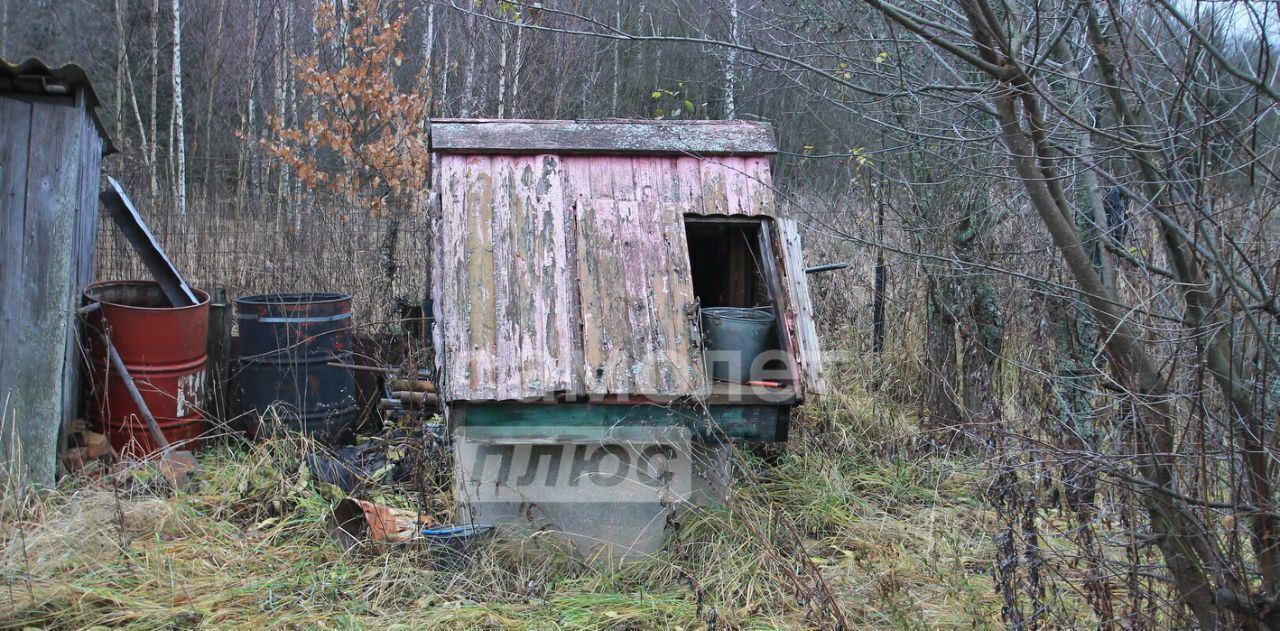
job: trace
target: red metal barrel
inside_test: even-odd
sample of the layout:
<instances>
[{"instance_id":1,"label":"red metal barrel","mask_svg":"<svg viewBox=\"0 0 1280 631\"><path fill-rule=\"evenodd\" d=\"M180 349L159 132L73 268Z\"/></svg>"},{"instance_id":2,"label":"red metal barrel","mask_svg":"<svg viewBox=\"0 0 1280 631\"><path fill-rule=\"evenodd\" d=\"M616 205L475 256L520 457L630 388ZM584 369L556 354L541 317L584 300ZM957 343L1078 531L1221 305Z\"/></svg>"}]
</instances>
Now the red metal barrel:
<instances>
[{"instance_id":1,"label":"red metal barrel","mask_svg":"<svg viewBox=\"0 0 1280 631\"><path fill-rule=\"evenodd\" d=\"M143 398L168 441L185 449L197 448L197 439L204 431L203 405L209 301L208 293L194 289L200 303L194 306L175 308L170 306L158 284L150 281L108 281L92 284L85 289L85 298L102 306L89 317L88 325L108 333ZM158 448L120 376L111 369L105 347L97 333L90 333L92 398L89 407L90 422L96 431L106 434L111 444L118 451L138 458L155 452Z\"/></svg>"}]
</instances>

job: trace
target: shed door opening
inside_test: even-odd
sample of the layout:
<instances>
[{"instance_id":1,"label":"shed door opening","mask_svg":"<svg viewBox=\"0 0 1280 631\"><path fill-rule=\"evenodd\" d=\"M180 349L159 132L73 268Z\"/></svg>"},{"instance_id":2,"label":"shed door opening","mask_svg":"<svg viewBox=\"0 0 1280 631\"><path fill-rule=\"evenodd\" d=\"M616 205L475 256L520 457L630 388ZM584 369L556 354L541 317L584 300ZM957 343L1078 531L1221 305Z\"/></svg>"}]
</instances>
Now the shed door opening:
<instances>
[{"instance_id":1,"label":"shed door opening","mask_svg":"<svg viewBox=\"0 0 1280 631\"><path fill-rule=\"evenodd\" d=\"M780 298L772 288L778 277L778 265L771 248L765 247L765 241L768 237L767 228L758 219L727 219L698 216L685 216L685 226L694 294L703 309L722 307L760 308L781 317L777 308ZM775 320L764 349L773 359L764 363L752 372L751 379L780 382L789 385L794 383L795 374L782 359L781 336L779 332L780 317ZM712 367L713 376L720 381L740 381L744 379L727 377L722 368ZM704 331L704 341L710 336Z\"/></svg>"},{"instance_id":2,"label":"shed door opening","mask_svg":"<svg viewBox=\"0 0 1280 631\"><path fill-rule=\"evenodd\" d=\"M754 307L773 305L763 276L760 246L760 225L758 221L734 221L687 218L685 223L694 292L702 307Z\"/></svg>"}]
</instances>

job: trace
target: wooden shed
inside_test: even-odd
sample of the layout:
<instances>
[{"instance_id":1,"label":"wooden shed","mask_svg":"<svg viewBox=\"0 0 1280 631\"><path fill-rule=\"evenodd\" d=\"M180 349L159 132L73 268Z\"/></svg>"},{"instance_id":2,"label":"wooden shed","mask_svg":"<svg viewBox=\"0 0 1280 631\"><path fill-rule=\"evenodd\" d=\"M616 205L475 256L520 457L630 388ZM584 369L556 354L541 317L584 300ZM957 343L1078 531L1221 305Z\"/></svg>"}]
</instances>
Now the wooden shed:
<instances>
[{"instance_id":1,"label":"wooden shed","mask_svg":"<svg viewBox=\"0 0 1280 631\"><path fill-rule=\"evenodd\" d=\"M822 389L821 363L795 222L779 213L768 161L777 148L771 124L741 121L579 121L443 120L432 123L434 181L432 290L439 383L454 425L609 425L623 423L712 423L734 439L767 442L785 440L789 408ZM783 359L771 374L778 387L758 388L709 380L698 309L712 306L755 307L774 311L777 324L773 343Z\"/></svg>"},{"instance_id":2,"label":"wooden shed","mask_svg":"<svg viewBox=\"0 0 1280 631\"><path fill-rule=\"evenodd\" d=\"M48 486L54 482L59 442L76 413L79 395L79 349L74 318L82 287L93 280L101 157L111 150L110 142L95 115L96 99L85 73L73 64L53 69L33 59L16 66L0 61L0 250L0 415L0 458L4 460L0 476L15 475L27 482Z\"/></svg>"}]
</instances>

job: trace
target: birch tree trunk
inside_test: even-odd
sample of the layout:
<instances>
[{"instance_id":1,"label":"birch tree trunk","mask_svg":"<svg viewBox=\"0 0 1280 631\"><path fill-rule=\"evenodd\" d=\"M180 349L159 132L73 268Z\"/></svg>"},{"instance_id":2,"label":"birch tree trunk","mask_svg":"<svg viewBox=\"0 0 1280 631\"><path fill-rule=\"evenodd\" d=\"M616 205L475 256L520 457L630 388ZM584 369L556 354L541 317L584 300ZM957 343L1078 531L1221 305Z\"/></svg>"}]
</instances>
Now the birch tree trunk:
<instances>
[{"instance_id":1,"label":"birch tree trunk","mask_svg":"<svg viewBox=\"0 0 1280 631\"><path fill-rule=\"evenodd\" d=\"M727 52L724 76L724 119L736 119L736 104L735 100L736 84L736 68L738 60L738 50L730 47ZM738 43L740 32L740 16L738 6L738 0L728 0L728 4L731 34L731 42Z\"/></svg>"},{"instance_id":2,"label":"birch tree trunk","mask_svg":"<svg viewBox=\"0 0 1280 631\"><path fill-rule=\"evenodd\" d=\"M621 41L615 41L612 45L612 79L610 107L610 116L617 116L620 84L620 51ZM614 28L621 32L621 0L615 1Z\"/></svg>"},{"instance_id":3,"label":"birch tree trunk","mask_svg":"<svg viewBox=\"0 0 1280 631\"><path fill-rule=\"evenodd\" d=\"M146 126L141 111L138 99L136 83L132 74L129 56L126 48L123 58L125 77L129 93L131 105L140 142L139 147L145 167L151 168L147 149L149 145Z\"/></svg>"},{"instance_id":4,"label":"birch tree trunk","mask_svg":"<svg viewBox=\"0 0 1280 631\"><path fill-rule=\"evenodd\" d=\"M513 66L511 70L511 84L510 113L513 118L518 118L517 107L520 90L520 75L523 64L523 41L524 29L517 26L514 46L515 46ZM519 17L516 22L523 22L523 17Z\"/></svg>"},{"instance_id":5,"label":"birch tree trunk","mask_svg":"<svg viewBox=\"0 0 1280 631\"><path fill-rule=\"evenodd\" d=\"M269 85L270 93L270 106L263 104L262 121L265 130L269 130L271 125L271 116L279 117L283 123L283 60L285 53L283 46L284 3L277 3L272 11L275 22L274 54L271 58L272 70L272 78ZM259 163L258 189L256 199L265 203L274 211L278 223L280 212L278 196L279 190L278 184L275 191L271 191L273 160L265 159Z\"/></svg>"},{"instance_id":6,"label":"birch tree trunk","mask_svg":"<svg viewBox=\"0 0 1280 631\"><path fill-rule=\"evenodd\" d=\"M460 114L464 118L472 115L475 84L475 76L477 52L477 47L475 27L476 21L474 14L468 14L466 25L466 31L469 38L467 60L464 72L463 91Z\"/></svg>"},{"instance_id":7,"label":"birch tree trunk","mask_svg":"<svg viewBox=\"0 0 1280 631\"><path fill-rule=\"evenodd\" d=\"M277 50L274 87L274 111L281 125L288 125L287 83L289 48L287 41L288 35L288 23L290 19L290 4L281 2L277 7L277 18L276 23L277 29L276 46ZM287 197L287 169L277 166L277 187L274 197L277 216L284 210L284 203Z\"/></svg>"},{"instance_id":8,"label":"birch tree trunk","mask_svg":"<svg viewBox=\"0 0 1280 631\"><path fill-rule=\"evenodd\" d=\"M186 169L185 150L185 124L183 108L181 41L181 0L173 0L173 66L172 70L173 84L173 104L176 138L175 202L180 220L185 221L187 209Z\"/></svg>"},{"instance_id":9,"label":"birch tree trunk","mask_svg":"<svg viewBox=\"0 0 1280 631\"><path fill-rule=\"evenodd\" d=\"M114 114L115 118L114 135L123 145L124 131L124 99L125 63L127 46L124 22L124 16L127 10L126 0L115 0L116 44L117 42L115 96L114 101ZM0 0L4 5L4 22L7 26L7 0ZM6 37L0 33L0 49ZM0 50L0 57L4 52Z\"/></svg>"},{"instance_id":10,"label":"birch tree trunk","mask_svg":"<svg viewBox=\"0 0 1280 631\"><path fill-rule=\"evenodd\" d=\"M506 111L506 98L508 78L508 60L509 52L508 48L509 30L504 18L504 22L499 31L499 61L497 118L504 118Z\"/></svg>"},{"instance_id":11,"label":"birch tree trunk","mask_svg":"<svg viewBox=\"0 0 1280 631\"><path fill-rule=\"evenodd\" d=\"M147 149L149 157L148 162L150 173L150 199L152 207L155 207L159 193L157 153L158 133L157 107L159 83L159 17L160 5L159 0L152 0L150 19L151 51L151 70L152 74L150 90L149 127L150 145Z\"/></svg>"},{"instance_id":12,"label":"birch tree trunk","mask_svg":"<svg viewBox=\"0 0 1280 631\"><path fill-rule=\"evenodd\" d=\"M427 21L422 40L421 50L423 57L424 79L424 89L433 104L437 96L434 90L434 74L433 55L435 32L435 4L427 3ZM433 112L434 108L429 104L428 109L429 115Z\"/></svg>"},{"instance_id":13,"label":"birch tree trunk","mask_svg":"<svg viewBox=\"0 0 1280 631\"><path fill-rule=\"evenodd\" d=\"M348 11L348 0L337 0L337 23L341 37L341 41L337 45L339 67L345 67L347 60L347 48L345 44L348 40L350 24L347 17Z\"/></svg>"},{"instance_id":14,"label":"birch tree trunk","mask_svg":"<svg viewBox=\"0 0 1280 631\"><path fill-rule=\"evenodd\" d=\"M442 44L443 56L441 68L440 111L440 116L447 116L449 112L448 105L450 82L452 74L450 71L451 63L451 49L448 30L444 29L442 35L443 40Z\"/></svg>"},{"instance_id":15,"label":"birch tree trunk","mask_svg":"<svg viewBox=\"0 0 1280 631\"><path fill-rule=\"evenodd\" d=\"M300 187L293 169L281 169L282 197L293 219L293 227L295 236L301 235L302 221L302 204L298 203L298 192ZM299 128L301 117L298 105L297 92L298 81L289 81L286 105L288 112L288 124L293 128Z\"/></svg>"},{"instance_id":16,"label":"birch tree trunk","mask_svg":"<svg viewBox=\"0 0 1280 631\"><path fill-rule=\"evenodd\" d=\"M252 163L253 140L255 123L255 102L256 72L251 70L248 74L247 97L247 104L244 117L241 121L241 132L244 136L241 140L241 148L237 177L238 187L237 194L238 206L243 207L246 196L250 189L254 170ZM258 8L256 4L250 11L250 37L249 56L250 60L256 59L259 45L258 30L259 23L258 16Z\"/></svg>"},{"instance_id":17,"label":"birch tree trunk","mask_svg":"<svg viewBox=\"0 0 1280 631\"><path fill-rule=\"evenodd\" d=\"M223 48L215 45L211 66L212 72L207 91L203 124L204 140L200 147L193 148L193 153L199 155L202 150L208 154L212 154L213 144L213 138L212 129L214 125L213 106L215 93L219 92L218 87L219 78L221 74L221 63ZM203 194L206 200L212 197L210 186L211 179L210 175L213 161L206 159L204 163L204 167L201 179ZM222 40L227 9L227 0L221 0L219 7L217 24L214 41L218 42Z\"/></svg>"},{"instance_id":18,"label":"birch tree trunk","mask_svg":"<svg viewBox=\"0 0 1280 631\"><path fill-rule=\"evenodd\" d=\"M174 176L176 172L175 151L176 131L175 109L170 107L168 119L166 154L165 153L168 178L165 182L168 187L169 202L171 202L176 199L176 182Z\"/></svg>"}]
</instances>

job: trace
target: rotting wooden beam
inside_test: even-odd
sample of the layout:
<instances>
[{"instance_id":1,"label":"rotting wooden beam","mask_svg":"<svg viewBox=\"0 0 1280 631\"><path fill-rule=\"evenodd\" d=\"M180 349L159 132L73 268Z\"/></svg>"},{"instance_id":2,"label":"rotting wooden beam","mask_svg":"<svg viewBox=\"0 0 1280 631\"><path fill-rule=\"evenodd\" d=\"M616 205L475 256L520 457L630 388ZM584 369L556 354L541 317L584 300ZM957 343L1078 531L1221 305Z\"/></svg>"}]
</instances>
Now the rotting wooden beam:
<instances>
[{"instance_id":1,"label":"rotting wooden beam","mask_svg":"<svg viewBox=\"0 0 1280 631\"><path fill-rule=\"evenodd\" d=\"M636 121L632 120L566 121L501 120L453 119L433 121L431 128L432 151L447 153L485 153L518 154L554 153L563 154L632 154L705 156L720 155L766 155L778 152L771 123L744 121Z\"/></svg>"}]
</instances>

